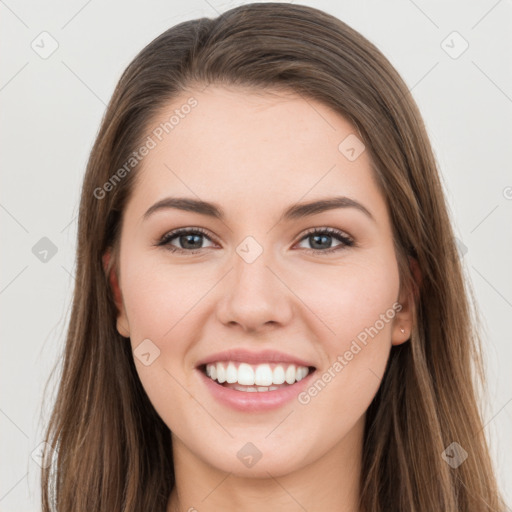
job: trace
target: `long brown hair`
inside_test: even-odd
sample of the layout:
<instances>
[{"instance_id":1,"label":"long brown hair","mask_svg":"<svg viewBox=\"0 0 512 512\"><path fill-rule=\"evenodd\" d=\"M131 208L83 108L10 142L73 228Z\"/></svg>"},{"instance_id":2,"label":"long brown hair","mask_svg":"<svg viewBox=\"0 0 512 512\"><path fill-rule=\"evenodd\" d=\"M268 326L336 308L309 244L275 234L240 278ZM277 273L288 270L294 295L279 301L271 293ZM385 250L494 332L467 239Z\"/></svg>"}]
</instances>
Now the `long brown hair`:
<instances>
[{"instance_id":1,"label":"long brown hair","mask_svg":"<svg viewBox=\"0 0 512 512\"><path fill-rule=\"evenodd\" d=\"M137 165L114 183L111 178L140 146L155 115L179 93L212 83L264 90L290 90L328 106L354 124L370 155L376 179L389 207L402 287L416 288L415 325L409 342L392 348L381 386L367 412L361 479L361 510L368 511L464 512L499 511L504 507L498 492L476 397L477 377L482 375L477 311L469 300L470 288L465 282L435 160L420 113L403 80L382 53L363 36L338 19L319 10L297 4L253 3L227 11L214 19L203 18L181 23L160 35L138 54L122 75L106 111L87 166L80 203L75 290L59 388L46 434L50 466L42 470L42 506L44 512L164 511L175 481L170 431L153 408L137 376L130 345L117 333L115 303L108 277L110 268L115 268L115 251L106 271L102 257L108 249L117 247L121 216L135 181ZM441 453L454 441L469 454L457 468L446 463ZM422 280L414 281L410 263L416 261Z\"/></svg>"}]
</instances>

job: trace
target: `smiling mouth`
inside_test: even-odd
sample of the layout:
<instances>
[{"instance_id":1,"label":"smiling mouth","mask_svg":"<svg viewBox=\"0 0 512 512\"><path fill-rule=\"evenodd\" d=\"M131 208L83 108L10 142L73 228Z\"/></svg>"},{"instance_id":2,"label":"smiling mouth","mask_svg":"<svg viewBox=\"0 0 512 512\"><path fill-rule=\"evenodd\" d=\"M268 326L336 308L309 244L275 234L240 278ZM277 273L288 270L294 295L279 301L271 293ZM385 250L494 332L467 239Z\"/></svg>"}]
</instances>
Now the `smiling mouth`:
<instances>
[{"instance_id":1,"label":"smiling mouth","mask_svg":"<svg viewBox=\"0 0 512 512\"><path fill-rule=\"evenodd\" d=\"M293 364L283 363L267 363L255 365L241 362L229 361L221 361L214 363L201 365L198 368L203 374L220 386L244 392L265 392L276 391L283 388L292 386L315 371L317 369L313 366L301 366Z\"/></svg>"}]
</instances>

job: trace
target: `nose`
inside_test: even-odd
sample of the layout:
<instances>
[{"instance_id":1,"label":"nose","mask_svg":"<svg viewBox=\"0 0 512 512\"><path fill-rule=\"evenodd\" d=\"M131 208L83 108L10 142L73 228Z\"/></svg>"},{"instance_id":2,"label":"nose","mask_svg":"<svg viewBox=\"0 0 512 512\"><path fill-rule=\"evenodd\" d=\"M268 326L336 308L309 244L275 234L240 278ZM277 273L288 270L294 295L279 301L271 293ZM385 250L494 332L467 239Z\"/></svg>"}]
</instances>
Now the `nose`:
<instances>
[{"instance_id":1,"label":"nose","mask_svg":"<svg viewBox=\"0 0 512 512\"><path fill-rule=\"evenodd\" d=\"M223 281L221 292L222 296L217 305L217 319L227 326L237 326L245 332L251 332L264 331L270 327L284 326L290 322L293 314L293 294L281 278L278 266L264 250L255 260L245 259L236 252L233 257L233 267Z\"/></svg>"}]
</instances>

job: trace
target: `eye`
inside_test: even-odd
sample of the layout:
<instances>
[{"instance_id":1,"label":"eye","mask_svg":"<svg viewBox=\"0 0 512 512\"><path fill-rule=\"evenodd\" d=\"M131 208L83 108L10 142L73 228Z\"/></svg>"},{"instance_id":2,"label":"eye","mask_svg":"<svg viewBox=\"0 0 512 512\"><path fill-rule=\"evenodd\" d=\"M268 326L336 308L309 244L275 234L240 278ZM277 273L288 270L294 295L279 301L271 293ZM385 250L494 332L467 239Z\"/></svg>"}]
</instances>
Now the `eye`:
<instances>
[{"instance_id":1,"label":"eye","mask_svg":"<svg viewBox=\"0 0 512 512\"><path fill-rule=\"evenodd\" d=\"M200 228L181 228L172 231L165 234L156 245L159 246L163 246L172 252L176 252L194 254L205 247L201 247L203 238L210 239L206 231ZM177 247L171 244L176 238L178 242L182 247Z\"/></svg>"},{"instance_id":2,"label":"eye","mask_svg":"<svg viewBox=\"0 0 512 512\"><path fill-rule=\"evenodd\" d=\"M314 249L306 249L306 252L318 254L327 254L342 250L347 247L351 247L355 245L354 240L344 233L343 232L333 228L314 228L306 232L306 234L300 241L309 240ZM334 238L340 242L341 242L338 246L331 247L332 243L330 239Z\"/></svg>"},{"instance_id":3,"label":"eye","mask_svg":"<svg viewBox=\"0 0 512 512\"><path fill-rule=\"evenodd\" d=\"M301 238L301 242L307 240L312 243L313 249L306 249L306 253L327 254L342 250L347 247L351 247L355 245L354 240L343 232L333 228L314 228L307 231L305 235ZM163 246L171 252L194 254L207 247L202 247L202 243L204 238L212 241L206 231L201 228L182 228L171 231L165 234L156 245ZM333 238L341 242L336 246L332 247L332 240ZM173 243L176 239L181 247L176 247Z\"/></svg>"}]
</instances>

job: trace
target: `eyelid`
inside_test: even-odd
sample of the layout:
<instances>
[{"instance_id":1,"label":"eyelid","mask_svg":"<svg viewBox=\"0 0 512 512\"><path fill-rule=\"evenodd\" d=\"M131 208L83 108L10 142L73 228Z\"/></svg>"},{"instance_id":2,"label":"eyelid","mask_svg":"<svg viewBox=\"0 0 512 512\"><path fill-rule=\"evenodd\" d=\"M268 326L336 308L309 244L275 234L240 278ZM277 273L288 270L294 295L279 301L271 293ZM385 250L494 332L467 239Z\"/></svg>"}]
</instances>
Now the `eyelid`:
<instances>
[{"instance_id":1,"label":"eyelid","mask_svg":"<svg viewBox=\"0 0 512 512\"><path fill-rule=\"evenodd\" d=\"M314 227L302 232L295 245L301 242L310 236L316 234L326 234L338 240L341 245L323 250L307 249L301 249L307 253L311 253L319 255L323 255L341 251L342 250L356 245L354 238L351 235L339 229L325 226L323 227ZM170 246L169 242L181 234L200 234L209 239L213 242L218 244L215 237L210 234L206 229L192 226L177 228L166 233L159 239L155 245L160 246L167 246L172 247L171 252L194 254L207 248L192 249L190 250Z\"/></svg>"},{"instance_id":2,"label":"eyelid","mask_svg":"<svg viewBox=\"0 0 512 512\"><path fill-rule=\"evenodd\" d=\"M348 248L357 246L352 236L340 229L325 226L323 227L319 227L311 228L302 233L297 243L299 243L310 236L316 234L326 234L336 239L340 242L340 245L323 250L307 249L301 249L308 254L312 254L322 256L326 256L335 253L339 253Z\"/></svg>"},{"instance_id":3,"label":"eyelid","mask_svg":"<svg viewBox=\"0 0 512 512\"><path fill-rule=\"evenodd\" d=\"M158 239L155 245L160 246L164 246L172 239L182 234L195 234L199 233L209 239L213 242L218 243L213 235L210 234L210 232L203 228L192 226L186 226L188 227L177 228L169 231L165 233L162 237ZM185 252L193 252L191 249ZM178 247L177 250L181 250ZM202 250L198 249L196 250Z\"/></svg>"},{"instance_id":4,"label":"eyelid","mask_svg":"<svg viewBox=\"0 0 512 512\"><path fill-rule=\"evenodd\" d=\"M306 231L302 233L299 241L309 235L319 233L327 233L331 235L336 235L345 238L354 244L355 242L354 238L346 232L340 229L325 226L323 227L316 227L307 229Z\"/></svg>"}]
</instances>

